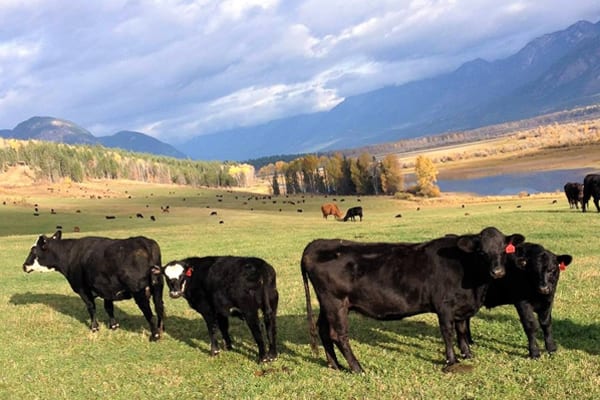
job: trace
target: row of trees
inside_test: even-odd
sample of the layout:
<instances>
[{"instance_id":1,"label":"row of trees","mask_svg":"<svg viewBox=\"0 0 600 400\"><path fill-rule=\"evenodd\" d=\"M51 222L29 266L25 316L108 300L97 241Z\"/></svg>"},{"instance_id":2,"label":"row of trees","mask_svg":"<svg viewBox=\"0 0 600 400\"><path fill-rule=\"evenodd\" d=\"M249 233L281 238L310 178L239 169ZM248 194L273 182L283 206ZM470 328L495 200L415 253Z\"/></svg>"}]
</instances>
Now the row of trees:
<instances>
[{"instance_id":1,"label":"row of trees","mask_svg":"<svg viewBox=\"0 0 600 400\"><path fill-rule=\"evenodd\" d=\"M405 180L396 156L391 154L387 155L379 160L368 153L362 153L356 158L349 158L337 152L330 156L305 155L289 162L279 161L264 166L258 172L258 176L271 181L271 190L274 195L287 194L314 193L348 195L371 195L384 194L391 195L404 190ZM419 155L415 168L416 183L414 190L416 194L427 196L439 196L439 189L435 183L437 179L437 171L431 160Z\"/></svg>"},{"instance_id":2,"label":"row of trees","mask_svg":"<svg viewBox=\"0 0 600 400\"><path fill-rule=\"evenodd\" d=\"M0 141L0 168L4 169L10 165L25 164L34 170L38 179L44 179L54 182L67 178L75 182L81 182L86 179L126 179L158 183L174 183L187 185L220 187L227 186L242 186L251 182L254 176L254 170L252 166L218 162L184 160L147 154L134 153L100 146L75 146L52 142L30 141L20 141L12 139L8 139Z\"/></svg>"},{"instance_id":3,"label":"row of trees","mask_svg":"<svg viewBox=\"0 0 600 400\"><path fill-rule=\"evenodd\" d=\"M135 153L99 146L76 146L52 142L0 139L0 169L5 170L8 166L20 164L28 165L35 173L37 179L55 182L65 179L80 183L86 179L125 179L158 183L173 183L185 185L223 187L231 186L246 187L254 184L255 168L247 164L184 160L167 157ZM312 193L350 195L364 195L393 194L404 191L405 179L396 156L391 154L379 159L365 152L356 158L347 157L339 153L328 156L305 155L289 162L279 161L264 166L258 172L258 177L271 181L271 190L274 195ZM413 193L425 196L439 196L439 189L436 185L437 171L432 161L420 155L415 162L415 185L409 189Z\"/></svg>"}]
</instances>

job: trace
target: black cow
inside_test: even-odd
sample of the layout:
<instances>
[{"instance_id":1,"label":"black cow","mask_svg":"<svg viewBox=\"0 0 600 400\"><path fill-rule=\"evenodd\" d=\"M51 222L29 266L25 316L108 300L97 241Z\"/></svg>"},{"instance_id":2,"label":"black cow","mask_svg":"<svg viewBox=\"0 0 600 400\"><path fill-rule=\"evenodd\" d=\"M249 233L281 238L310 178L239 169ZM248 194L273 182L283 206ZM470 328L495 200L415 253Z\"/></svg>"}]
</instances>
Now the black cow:
<instances>
[{"instance_id":1,"label":"black cow","mask_svg":"<svg viewBox=\"0 0 600 400\"><path fill-rule=\"evenodd\" d=\"M578 203L583 203L583 191L584 185L580 183L573 182L569 182L564 185L564 191L568 201L570 208L574 208L578 209Z\"/></svg>"},{"instance_id":2,"label":"black cow","mask_svg":"<svg viewBox=\"0 0 600 400\"><path fill-rule=\"evenodd\" d=\"M141 236L124 239L113 239L102 237L85 237L78 239L62 239L61 231L57 231L51 238L41 235L33 246L23 265L24 272L57 270L65 276L74 292L78 294L85 303L91 319L91 331L97 331L99 327L96 317L95 297L104 298L104 307L110 319L109 325L112 330L119 326L114 317L114 308L113 301L134 298L149 324L151 332L150 341L159 340L164 327L163 322L165 316L162 295L164 283L162 277L152 273L152 268L161 265L161 255L159 246L154 240ZM149 300L152 296L158 320L155 324Z\"/></svg>"},{"instance_id":3,"label":"black cow","mask_svg":"<svg viewBox=\"0 0 600 400\"><path fill-rule=\"evenodd\" d=\"M217 327L220 330L227 350L232 348L231 338L228 331L229 325L228 316L233 315L245 320L258 346L259 362L270 361L277 357L276 342L276 317L278 302L278 292L276 288L276 273L272 266L260 258L228 256L213 256L211 257L193 257L168 263L161 271L166 276L171 298L177 298L183 295L190 306L202 315L207 326L210 340L210 351L213 356L219 352L216 336ZM268 351L266 348L258 313L260 309L262 311L268 344Z\"/></svg>"},{"instance_id":4,"label":"black cow","mask_svg":"<svg viewBox=\"0 0 600 400\"><path fill-rule=\"evenodd\" d=\"M587 174L584 179L584 185L582 207L582 211L585 212L589 201L591 197L598 212L600 212L600 174Z\"/></svg>"},{"instance_id":5,"label":"black cow","mask_svg":"<svg viewBox=\"0 0 600 400\"><path fill-rule=\"evenodd\" d=\"M341 368L334 352L334 342L345 357L353 372L364 371L351 350L348 337L348 311L354 310L367 316L381 320L394 320L426 312L436 313L445 345L446 367L457 363L452 343L455 323L472 317L482 305L486 288L491 280L503 276L506 254L514 250L514 245L523 242L524 238L521 234L506 236L495 228L490 227L474 235L450 236L422 243L365 243L336 239L319 239L308 244L303 253L301 263L312 348L316 351L316 338L308 282L309 278L320 303L318 329L329 366L336 369Z\"/></svg>"},{"instance_id":6,"label":"black cow","mask_svg":"<svg viewBox=\"0 0 600 400\"><path fill-rule=\"evenodd\" d=\"M535 312L544 335L545 348L550 353L555 352L557 348L552 335L552 319L551 315L554 297L560 274L560 270L564 270L572 261L572 256L567 254L561 255L556 255L537 244L525 243L516 247L515 257L510 257L506 267L506 275L501 279L494 280L490 285L485 296L484 305L488 308L504 305L514 304L528 340L529 354L531 358L540 358L540 351L535 337L537 330ZM472 344L472 339L469 320L466 320L466 340ZM460 345L460 332L458 332Z\"/></svg>"},{"instance_id":7,"label":"black cow","mask_svg":"<svg viewBox=\"0 0 600 400\"><path fill-rule=\"evenodd\" d=\"M344 222L348 221L348 219L350 219L355 222L355 217L360 217L360 221L362 221L363 215L363 211L361 206L356 206L358 207L353 207L348 209L346 214L344 218L343 219Z\"/></svg>"}]
</instances>

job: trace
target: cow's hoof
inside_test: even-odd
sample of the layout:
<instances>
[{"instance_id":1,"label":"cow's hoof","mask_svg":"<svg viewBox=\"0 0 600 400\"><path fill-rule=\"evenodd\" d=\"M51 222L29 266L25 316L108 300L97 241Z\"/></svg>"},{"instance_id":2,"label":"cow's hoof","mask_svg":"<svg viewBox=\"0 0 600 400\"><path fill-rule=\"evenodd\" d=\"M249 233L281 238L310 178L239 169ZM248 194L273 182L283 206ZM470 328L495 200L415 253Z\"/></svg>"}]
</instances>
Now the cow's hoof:
<instances>
[{"instance_id":1,"label":"cow's hoof","mask_svg":"<svg viewBox=\"0 0 600 400\"><path fill-rule=\"evenodd\" d=\"M90 329L90 331L94 333L99 331L99 327L97 326L92 326Z\"/></svg>"},{"instance_id":2,"label":"cow's hoof","mask_svg":"<svg viewBox=\"0 0 600 400\"><path fill-rule=\"evenodd\" d=\"M150 335L149 340L152 342L158 341L161 337L160 333L155 333Z\"/></svg>"},{"instance_id":3,"label":"cow's hoof","mask_svg":"<svg viewBox=\"0 0 600 400\"><path fill-rule=\"evenodd\" d=\"M119 323L112 323L114 324L110 324L110 326L109 326L111 330L115 330L119 328L120 327Z\"/></svg>"}]
</instances>

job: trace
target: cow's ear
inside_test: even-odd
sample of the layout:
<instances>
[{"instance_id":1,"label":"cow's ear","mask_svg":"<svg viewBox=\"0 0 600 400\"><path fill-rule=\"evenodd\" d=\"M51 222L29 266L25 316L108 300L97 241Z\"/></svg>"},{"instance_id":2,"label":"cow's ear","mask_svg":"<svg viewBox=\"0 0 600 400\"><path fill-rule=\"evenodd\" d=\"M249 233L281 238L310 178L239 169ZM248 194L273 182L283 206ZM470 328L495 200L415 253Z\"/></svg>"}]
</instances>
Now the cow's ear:
<instances>
[{"instance_id":1,"label":"cow's ear","mask_svg":"<svg viewBox=\"0 0 600 400\"><path fill-rule=\"evenodd\" d=\"M36 246L42 248L42 250L46 250L47 248L47 239L45 235L40 235L36 244Z\"/></svg>"},{"instance_id":2,"label":"cow's ear","mask_svg":"<svg viewBox=\"0 0 600 400\"><path fill-rule=\"evenodd\" d=\"M480 241L478 237L474 235L465 235L458 238L457 245L463 252L472 253L478 251L480 247Z\"/></svg>"},{"instance_id":3,"label":"cow's ear","mask_svg":"<svg viewBox=\"0 0 600 400\"><path fill-rule=\"evenodd\" d=\"M558 256L557 257L557 261L558 259L560 269L563 270L572 262L572 256L570 255L560 255Z\"/></svg>"},{"instance_id":4,"label":"cow's ear","mask_svg":"<svg viewBox=\"0 0 600 400\"><path fill-rule=\"evenodd\" d=\"M507 246L509 244L518 245L524 242L525 241L525 237L523 235L519 234L513 234L511 235L506 237L506 242Z\"/></svg>"},{"instance_id":5,"label":"cow's ear","mask_svg":"<svg viewBox=\"0 0 600 400\"><path fill-rule=\"evenodd\" d=\"M62 236L62 232L61 230L57 230L52 237L52 239L56 240L60 240Z\"/></svg>"}]
</instances>

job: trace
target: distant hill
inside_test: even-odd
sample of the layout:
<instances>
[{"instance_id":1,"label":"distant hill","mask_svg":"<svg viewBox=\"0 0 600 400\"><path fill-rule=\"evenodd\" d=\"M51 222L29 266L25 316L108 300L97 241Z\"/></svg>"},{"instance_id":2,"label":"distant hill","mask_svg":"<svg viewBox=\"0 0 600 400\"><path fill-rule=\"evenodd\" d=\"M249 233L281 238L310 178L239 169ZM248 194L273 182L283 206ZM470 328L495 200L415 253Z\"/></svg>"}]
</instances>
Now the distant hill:
<instances>
[{"instance_id":1,"label":"distant hill","mask_svg":"<svg viewBox=\"0 0 600 400\"><path fill-rule=\"evenodd\" d=\"M281 119L257 126L239 128L193 138L181 146L194 159L243 160L277 154L293 154L351 148L453 131L469 130L489 125L527 118L571 108L600 103L600 23L580 21L565 30L545 35L532 41L517 53L504 59L491 62L479 59L465 63L455 71L435 77L398 86L390 86L360 95L349 97L330 111Z\"/></svg>"},{"instance_id":2,"label":"distant hill","mask_svg":"<svg viewBox=\"0 0 600 400\"><path fill-rule=\"evenodd\" d=\"M57 142L61 142L69 144L94 144L98 142L97 138L93 136L90 132L70 121L49 117L38 117L36 116L18 124L12 131L11 137L23 140L33 139Z\"/></svg>"},{"instance_id":3,"label":"distant hill","mask_svg":"<svg viewBox=\"0 0 600 400\"><path fill-rule=\"evenodd\" d=\"M111 136L97 137L85 129L70 121L52 117L42 117L36 116L18 124L13 130L7 129L0 130L0 137L24 140L32 139L73 144L84 144L88 145L99 144L106 147L115 148L136 152L167 156L177 158L187 158L187 156L170 145L139 132L123 131L118 132Z\"/></svg>"},{"instance_id":4,"label":"distant hill","mask_svg":"<svg viewBox=\"0 0 600 400\"><path fill-rule=\"evenodd\" d=\"M120 131L110 136L98 137L101 144L107 147L119 148L137 152L147 153L167 156L177 158L187 158L187 156L172 146L142 133L133 131Z\"/></svg>"}]
</instances>

